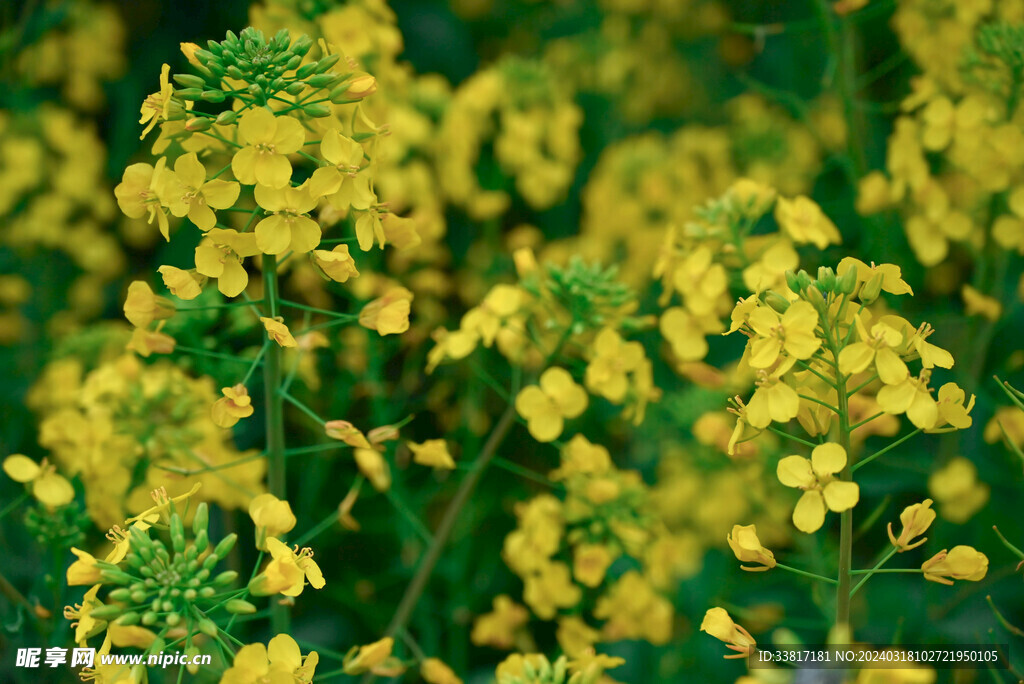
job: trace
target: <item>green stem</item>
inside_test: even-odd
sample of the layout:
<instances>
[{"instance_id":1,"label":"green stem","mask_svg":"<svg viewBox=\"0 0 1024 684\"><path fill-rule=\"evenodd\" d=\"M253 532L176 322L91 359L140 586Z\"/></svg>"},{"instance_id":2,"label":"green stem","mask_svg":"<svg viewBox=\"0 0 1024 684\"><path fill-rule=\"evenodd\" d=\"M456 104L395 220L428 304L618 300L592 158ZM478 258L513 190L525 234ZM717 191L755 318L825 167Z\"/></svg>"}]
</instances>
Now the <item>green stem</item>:
<instances>
[{"instance_id":1,"label":"green stem","mask_svg":"<svg viewBox=\"0 0 1024 684\"><path fill-rule=\"evenodd\" d=\"M1004 545L1009 550L1023 560L1024 560L1024 552L1016 546L1011 543L998 529L994 524L993 529Z\"/></svg>"},{"instance_id":2,"label":"green stem","mask_svg":"<svg viewBox=\"0 0 1024 684\"><path fill-rule=\"evenodd\" d=\"M869 417L850 426L850 432L884 415L884 412L879 412Z\"/></svg>"},{"instance_id":3,"label":"green stem","mask_svg":"<svg viewBox=\"0 0 1024 684\"><path fill-rule=\"evenodd\" d=\"M322 532L330 528L337 522L338 514L337 510L332 510L330 514L292 543L301 547L317 536Z\"/></svg>"},{"instance_id":4,"label":"green stem","mask_svg":"<svg viewBox=\"0 0 1024 684\"><path fill-rule=\"evenodd\" d=\"M885 563L889 560L898 552L898 548L893 546L875 565L872 569L865 571L851 571L851 574L864 574L864 577L855 585L850 593L851 597L856 594L859 589L870 579L872 575L879 571Z\"/></svg>"},{"instance_id":5,"label":"green stem","mask_svg":"<svg viewBox=\"0 0 1024 684\"><path fill-rule=\"evenodd\" d=\"M256 369L260 364L270 345L273 343L268 339L264 343L259 352L253 361L250 367L240 384L245 385L248 383Z\"/></svg>"},{"instance_id":6,"label":"green stem","mask_svg":"<svg viewBox=\"0 0 1024 684\"><path fill-rule=\"evenodd\" d=\"M819 581L831 584L837 584L837 580L810 572L802 570L779 563L777 563L775 567Z\"/></svg>"},{"instance_id":7,"label":"green stem","mask_svg":"<svg viewBox=\"0 0 1024 684\"><path fill-rule=\"evenodd\" d=\"M784 431L769 425L767 428L769 431L808 447L813 448L819 445L790 434Z\"/></svg>"},{"instance_id":8,"label":"green stem","mask_svg":"<svg viewBox=\"0 0 1024 684\"><path fill-rule=\"evenodd\" d=\"M505 410L473 464L473 468L466 475L444 513L442 520L433 536L433 541L426 551L387 628L386 634L393 637L405 628L434 569L442 554L462 510L494 456L497 449L514 423L515 409L510 404ZM364 684L374 681L375 676L371 672L362 679Z\"/></svg>"},{"instance_id":9,"label":"green stem","mask_svg":"<svg viewBox=\"0 0 1024 684\"><path fill-rule=\"evenodd\" d=\"M852 571L852 575L865 575L869 576L873 574L882 573L922 573L925 571L920 568L904 568L886 569L857 570Z\"/></svg>"},{"instance_id":10,"label":"green stem","mask_svg":"<svg viewBox=\"0 0 1024 684\"><path fill-rule=\"evenodd\" d=\"M854 472L861 467L890 451L922 431L922 429L918 428L890 445L859 461L852 466L850 470Z\"/></svg>"},{"instance_id":11,"label":"green stem","mask_svg":"<svg viewBox=\"0 0 1024 684\"><path fill-rule=\"evenodd\" d=\"M268 346L263 366L266 431L268 470L267 482L269 492L280 499L287 499L283 397L278 391L282 382L281 367L281 347L275 343ZM275 255L263 255L264 299L267 317L274 318L279 315L277 264ZM287 607L275 600L272 604L272 627L275 633L287 633L289 629L290 617Z\"/></svg>"},{"instance_id":12,"label":"green stem","mask_svg":"<svg viewBox=\"0 0 1024 684\"><path fill-rule=\"evenodd\" d=\"M310 408L287 392L282 389L278 389L277 394L282 398L297 408L317 423L322 427L326 424L326 421L318 415Z\"/></svg>"},{"instance_id":13,"label":"green stem","mask_svg":"<svg viewBox=\"0 0 1024 684\"><path fill-rule=\"evenodd\" d=\"M852 551L854 533L853 526L852 508L841 512L836 614L836 625L849 633L850 622ZM826 320L826 336L830 349L835 377L838 402L839 442L848 456L845 466L839 475L839 480L847 482L852 481L852 459L849 396L847 385L847 378L839 369L840 342L837 328L833 339L831 327Z\"/></svg>"},{"instance_id":14,"label":"green stem","mask_svg":"<svg viewBox=\"0 0 1024 684\"><path fill-rule=\"evenodd\" d=\"M250 364L252 360L233 355L220 353L181 345L175 345L175 351L176 351L228 361L246 364Z\"/></svg>"}]
</instances>

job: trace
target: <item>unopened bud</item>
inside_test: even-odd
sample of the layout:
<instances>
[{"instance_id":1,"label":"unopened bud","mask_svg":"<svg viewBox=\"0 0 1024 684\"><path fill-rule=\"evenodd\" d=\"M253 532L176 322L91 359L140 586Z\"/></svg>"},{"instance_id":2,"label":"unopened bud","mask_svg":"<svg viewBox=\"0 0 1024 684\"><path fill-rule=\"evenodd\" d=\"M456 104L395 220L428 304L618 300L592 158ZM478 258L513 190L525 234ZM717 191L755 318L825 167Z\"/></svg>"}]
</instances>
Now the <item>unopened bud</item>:
<instances>
[{"instance_id":1,"label":"unopened bud","mask_svg":"<svg viewBox=\"0 0 1024 684\"><path fill-rule=\"evenodd\" d=\"M353 80L349 82L349 86L346 92L347 99L361 99L373 94L377 89L377 83L374 77L369 74L364 73L362 74L357 74Z\"/></svg>"},{"instance_id":2,"label":"unopened bud","mask_svg":"<svg viewBox=\"0 0 1024 684\"><path fill-rule=\"evenodd\" d=\"M175 74L173 77L174 81L185 88L197 88L202 89L206 87L205 81L201 77L190 74Z\"/></svg>"},{"instance_id":3,"label":"unopened bud","mask_svg":"<svg viewBox=\"0 0 1024 684\"><path fill-rule=\"evenodd\" d=\"M763 298L764 303L780 314L784 314L790 306L790 302L778 293L773 291L768 291Z\"/></svg>"},{"instance_id":4,"label":"unopened bud","mask_svg":"<svg viewBox=\"0 0 1024 684\"><path fill-rule=\"evenodd\" d=\"M877 271L860 289L859 298L862 304L869 305L875 301L879 297L883 280L883 274Z\"/></svg>"},{"instance_id":5,"label":"unopened bud","mask_svg":"<svg viewBox=\"0 0 1024 684\"><path fill-rule=\"evenodd\" d=\"M836 277L834 271L829 267L823 267L818 268L818 284L821 289L826 292L833 292L836 284Z\"/></svg>"},{"instance_id":6,"label":"unopened bud","mask_svg":"<svg viewBox=\"0 0 1024 684\"><path fill-rule=\"evenodd\" d=\"M237 615L243 615L252 614L257 611L257 607L247 601L239 599L232 599L225 604L225 609L230 613Z\"/></svg>"},{"instance_id":7,"label":"unopened bud","mask_svg":"<svg viewBox=\"0 0 1024 684\"><path fill-rule=\"evenodd\" d=\"M837 279L836 290L838 292L848 296L853 294L856 288L857 282L857 273L856 268L851 267L846 270L842 276Z\"/></svg>"}]
</instances>

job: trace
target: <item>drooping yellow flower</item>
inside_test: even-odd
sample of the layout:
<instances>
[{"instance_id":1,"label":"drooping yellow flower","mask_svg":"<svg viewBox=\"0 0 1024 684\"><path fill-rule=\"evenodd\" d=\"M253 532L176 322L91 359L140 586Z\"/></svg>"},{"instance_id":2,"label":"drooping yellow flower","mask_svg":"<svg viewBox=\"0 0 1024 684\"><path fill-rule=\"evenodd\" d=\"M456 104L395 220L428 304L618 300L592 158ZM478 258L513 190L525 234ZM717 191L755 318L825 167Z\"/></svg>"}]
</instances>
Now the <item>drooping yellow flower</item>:
<instances>
[{"instance_id":1,"label":"drooping yellow flower","mask_svg":"<svg viewBox=\"0 0 1024 684\"><path fill-rule=\"evenodd\" d=\"M984 554L969 546L959 545L948 551L944 550L938 553L923 564L922 568L926 580L949 585L953 585L953 580L970 581L979 581L985 577L988 567L988 558Z\"/></svg>"},{"instance_id":2,"label":"drooping yellow flower","mask_svg":"<svg viewBox=\"0 0 1024 684\"><path fill-rule=\"evenodd\" d=\"M240 233L232 229L215 229L210 230L195 249L195 261L197 273L218 280L218 290L227 297L234 297L240 294L248 284L248 274L243 265L243 260L261 253L253 233Z\"/></svg>"},{"instance_id":3,"label":"drooping yellow flower","mask_svg":"<svg viewBox=\"0 0 1024 684\"><path fill-rule=\"evenodd\" d=\"M70 625L75 631L74 640L80 647L84 647L88 640L103 631L108 625L107 621L99 620L92 615L93 610L104 605L97 597L101 584L95 583L86 593L83 598L82 603L71 606L65 606L63 613L65 619L74 621Z\"/></svg>"},{"instance_id":4,"label":"drooping yellow flower","mask_svg":"<svg viewBox=\"0 0 1024 684\"><path fill-rule=\"evenodd\" d=\"M220 684L261 684L265 682L273 684L304 684L312 681L319 658L316 650L303 657L297 643L288 634L277 634L266 647L261 643L247 645L240 648L235 655L232 667L225 671L220 680Z\"/></svg>"},{"instance_id":5,"label":"drooping yellow flower","mask_svg":"<svg viewBox=\"0 0 1024 684\"><path fill-rule=\"evenodd\" d=\"M383 492L389 490L391 483L391 477L389 465L380 452L372 448L356 448L353 452L353 456L359 470L370 482L377 491Z\"/></svg>"},{"instance_id":6,"label":"drooping yellow flower","mask_svg":"<svg viewBox=\"0 0 1024 684\"><path fill-rule=\"evenodd\" d=\"M160 83L160 90L150 95L144 100L140 110L141 116L139 123L146 124L140 137L140 141L161 121L169 120L173 104L178 111L183 107L178 103L173 102L173 88L170 83L169 75L171 67L166 63L161 66Z\"/></svg>"},{"instance_id":7,"label":"drooping yellow flower","mask_svg":"<svg viewBox=\"0 0 1024 684\"><path fill-rule=\"evenodd\" d=\"M524 578L523 599L538 617L547 620L553 619L559 608L570 608L578 604L582 598L582 593L579 587L572 582L570 569L564 562L546 562Z\"/></svg>"},{"instance_id":8,"label":"drooping yellow flower","mask_svg":"<svg viewBox=\"0 0 1024 684\"><path fill-rule=\"evenodd\" d=\"M707 610L699 630L705 632L726 644L728 648L736 652L735 654L722 656L727 659L734 659L747 657L752 652L757 643L747 630L734 622L725 609L719 607L715 607Z\"/></svg>"},{"instance_id":9,"label":"drooping yellow flower","mask_svg":"<svg viewBox=\"0 0 1024 684\"><path fill-rule=\"evenodd\" d=\"M239 384L232 387L224 387L221 391L223 396L214 403L211 408L211 416L214 423L223 428L229 428L235 425L240 419L251 416L255 411L245 385Z\"/></svg>"},{"instance_id":10,"label":"drooping yellow flower","mask_svg":"<svg viewBox=\"0 0 1024 684\"><path fill-rule=\"evenodd\" d=\"M780 460L777 467L777 477L783 485L805 491L794 510L792 518L795 526L802 531L809 534L819 530L825 520L826 507L834 512L842 512L854 507L859 499L859 486L853 482L839 480L833 477L847 465L847 453L840 444L829 442L815 446L810 460L796 455L786 457Z\"/></svg>"},{"instance_id":11,"label":"drooping yellow flower","mask_svg":"<svg viewBox=\"0 0 1024 684\"><path fill-rule=\"evenodd\" d=\"M186 301L194 299L201 293L201 282L206 280L193 271L189 271L166 265L162 265L157 269L161 276L165 285L174 296Z\"/></svg>"},{"instance_id":12,"label":"drooping yellow flower","mask_svg":"<svg viewBox=\"0 0 1024 684\"><path fill-rule=\"evenodd\" d=\"M427 658L420 664L420 673L424 680L428 684L463 684L463 680L457 676L451 668L438 658Z\"/></svg>"},{"instance_id":13,"label":"drooping yellow flower","mask_svg":"<svg viewBox=\"0 0 1024 684\"><path fill-rule=\"evenodd\" d=\"M752 367L762 369L770 368L783 353L795 359L802 360L810 358L823 343L814 332L819 320L818 314L813 305L805 301L798 301L791 304L781 317L775 310L767 306L759 306L749 314L748 323L757 336L751 340L749 363Z\"/></svg>"},{"instance_id":14,"label":"drooping yellow flower","mask_svg":"<svg viewBox=\"0 0 1024 684\"><path fill-rule=\"evenodd\" d=\"M307 579L314 589L324 588L325 581L318 565L312 558L313 552L310 548L293 549L274 537L268 537L265 542L272 559L265 569L250 582L249 586L252 594L258 596L266 596L280 593L286 596L297 596L302 593Z\"/></svg>"},{"instance_id":15,"label":"drooping yellow flower","mask_svg":"<svg viewBox=\"0 0 1024 684\"><path fill-rule=\"evenodd\" d=\"M516 640L516 633L524 627L529 620L529 613L526 608L516 603L507 595L498 595L492 601L493 610L478 617L474 623L471 635L471 640L474 645L503 649L512 649Z\"/></svg>"},{"instance_id":16,"label":"drooping yellow flower","mask_svg":"<svg viewBox=\"0 0 1024 684\"><path fill-rule=\"evenodd\" d=\"M388 291L385 295L370 302L364 306L359 315L359 324L368 329L377 331L380 335L399 334L408 330L413 292L403 287L397 287Z\"/></svg>"},{"instance_id":17,"label":"drooping yellow flower","mask_svg":"<svg viewBox=\"0 0 1024 684\"><path fill-rule=\"evenodd\" d=\"M56 466L48 464L45 458L40 465L23 454L13 454L5 458L2 466L5 473L12 479L17 482L26 484L33 496L41 503L50 508L55 508L66 505L74 499L75 492L70 482L56 471Z\"/></svg>"},{"instance_id":18,"label":"drooping yellow flower","mask_svg":"<svg viewBox=\"0 0 1024 684\"><path fill-rule=\"evenodd\" d=\"M970 414L975 402L975 395L971 395L968 400L963 389L953 382L945 383L939 390L936 403L939 416L938 420L932 429L936 430L946 427L952 427L958 429L967 429L974 423Z\"/></svg>"},{"instance_id":19,"label":"drooping yellow flower","mask_svg":"<svg viewBox=\"0 0 1024 684\"><path fill-rule=\"evenodd\" d=\"M287 251L297 254L304 254L313 250L319 245L322 234L319 224L313 219L306 215L316 207L317 201L309 192L308 182L301 186L276 188L264 185L257 185L255 189L255 199L262 208L272 213L257 224L254 232L257 245L262 253L274 255Z\"/></svg>"},{"instance_id":20,"label":"drooping yellow flower","mask_svg":"<svg viewBox=\"0 0 1024 684\"><path fill-rule=\"evenodd\" d=\"M158 330L154 331L142 328L134 328L130 340L125 346L126 350L135 352L146 359L153 353L166 354L173 352L176 346L176 339Z\"/></svg>"},{"instance_id":21,"label":"drooping yellow flower","mask_svg":"<svg viewBox=\"0 0 1024 684\"><path fill-rule=\"evenodd\" d=\"M352 648L346 656L343 665L345 673L351 676L365 673L384 663L390 657L394 643L393 637L386 637L372 643Z\"/></svg>"},{"instance_id":22,"label":"drooping yellow flower","mask_svg":"<svg viewBox=\"0 0 1024 684\"><path fill-rule=\"evenodd\" d=\"M129 286L123 309L126 319L136 327L145 328L155 320L162 320L170 318L176 313L176 307L172 302L164 297L156 296L146 282L135 280Z\"/></svg>"},{"instance_id":23,"label":"drooping yellow flower","mask_svg":"<svg viewBox=\"0 0 1024 684\"><path fill-rule=\"evenodd\" d=\"M292 530L297 522L288 501L279 499L273 495L266 492L253 498L249 505L249 514L256 528L256 548L267 551L267 538L279 537Z\"/></svg>"},{"instance_id":24,"label":"drooping yellow flower","mask_svg":"<svg viewBox=\"0 0 1024 684\"><path fill-rule=\"evenodd\" d=\"M238 132L245 145L232 157L232 171L240 182L247 185L259 184L271 188L279 189L288 186L293 168L287 156L301 149L305 138L304 128L298 120L287 116L276 116L267 108L257 107L242 115L238 124Z\"/></svg>"},{"instance_id":25,"label":"drooping yellow flower","mask_svg":"<svg viewBox=\"0 0 1024 684\"><path fill-rule=\"evenodd\" d=\"M70 550L77 558L68 568L66 572L66 578L68 586L80 586L98 584L101 580L99 569L96 564L96 558L87 552L72 547Z\"/></svg>"},{"instance_id":26,"label":"drooping yellow flower","mask_svg":"<svg viewBox=\"0 0 1024 684\"><path fill-rule=\"evenodd\" d=\"M786 365L770 374L763 370L758 371L755 382L757 387L742 413L743 420L752 427L760 429L765 428L772 422L786 423L797 416L800 410L800 400L797 391L782 379Z\"/></svg>"},{"instance_id":27,"label":"drooping yellow flower","mask_svg":"<svg viewBox=\"0 0 1024 684\"><path fill-rule=\"evenodd\" d=\"M801 195L791 200L781 197L776 201L775 218L784 232L796 243L812 243L819 249L824 249L830 244L839 244L841 240L840 234L834 223L827 217L818 204L809 198Z\"/></svg>"},{"instance_id":28,"label":"drooping yellow flower","mask_svg":"<svg viewBox=\"0 0 1024 684\"><path fill-rule=\"evenodd\" d=\"M891 543L901 552L915 548L925 543L926 537L917 538L925 533L934 521L937 513L931 509L932 499L926 499L921 503L912 505L905 508L900 517L903 528L898 538L893 534L891 521L888 525L887 531Z\"/></svg>"},{"instance_id":29,"label":"drooping yellow flower","mask_svg":"<svg viewBox=\"0 0 1024 684\"><path fill-rule=\"evenodd\" d=\"M314 261L323 273L336 282L343 283L350 278L359 277L359 272L349 251L348 245L338 244L330 251L317 249L313 251Z\"/></svg>"},{"instance_id":30,"label":"drooping yellow flower","mask_svg":"<svg viewBox=\"0 0 1024 684\"><path fill-rule=\"evenodd\" d=\"M199 160L195 151L181 156L175 161L173 174L170 174L163 194L167 206L172 214L177 217L187 216L198 228L205 231L215 228L216 216L213 209L225 209L233 206L240 193L240 185L236 182L217 179L206 181L206 168Z\"/></svg>"},{"instance_id":31,"label":"drooping yellow flower","mask_svg":"<svg viewBox=\"0 0 1024 684\"><path fill-rule=\"evenodd\" d=\"M266 317L260 317L260 320L263 324L268 334L268 337L282 347L289 348L298 346L296 341L285 324L272 318Z\"/></svg>"},{"instance_id":32,"label":"drooping yellow flower","mask_svg":"<svg viewBox=\"0 0 1024 684\"><path fill-rule=\"evenodd\" d=\"M968 284L964 284L961 291L965 306L965 314L968 316L981 316L992 322L998 321L1002 315L1003 308L999 300L990 296L984 294L975 288Z\"/></svg>"},{"instance_id":33,"label":"drooping yellow flower","mask_svg":"<svg viewBox=\"0 0 1024 684\"><path fill-rule=\"evenodd\" d=\"M448 449L447 442L443 439L431 439L421 443L409 442L407 443L414 456L413 461L419 464L436 468L449 469L455 469L455 463Z\"/></svg>"},{"instance_id":34,"label":"drooping yellow flower","mask_svg":"<svg viewBox=\"0 0 1024 684\"><path fill-rule=\"evenodd\" d=\"M734 524L732 531L727 537L727 542L738 560L744 562L761 564L753 567L741 566L742 569L750 571L765 571L775 567L777 563L773 553L762 545L757 535L756 525L743 526Z\"/></svg>"},{"instance_id":35,"label":"drooping yellow flower","mask_svg":"<svg viewBox=\"0 0 1024 684\"><path fill-rule=\"evenodd\" d=\"M563 432L564 420L578 417L586 409L588 402L586 391L574 381L567 370L557 367L551 367L542 373L538 385L530 385L521 390L515 399L515 407L520 416L527 420L529 431L534 438L541 442L551 442Z\"/></svg>"},{"instance_id":36,"label":"drooping yellow flower","mask_svg":"<svg viewBox=\"0 0 1024 684\"><path fill-rule=\"evenodd\" d=\"M928 482L929 493L934 499L943 518L957 524L964 523L983 507L989 498L990 490L989 486L979 481L975 465L965 457L956 457L930 476Z\"/></svg>"}]
</instances>

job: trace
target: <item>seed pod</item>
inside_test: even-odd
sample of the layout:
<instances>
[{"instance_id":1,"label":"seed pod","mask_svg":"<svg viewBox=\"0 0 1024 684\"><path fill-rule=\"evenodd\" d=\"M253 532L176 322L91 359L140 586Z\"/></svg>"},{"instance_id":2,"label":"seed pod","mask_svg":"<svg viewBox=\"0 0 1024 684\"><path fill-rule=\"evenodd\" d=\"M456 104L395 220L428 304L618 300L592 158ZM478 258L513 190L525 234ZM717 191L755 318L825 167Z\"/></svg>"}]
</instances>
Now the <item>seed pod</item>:
<instances>
[{"instance_id":1,"label":"seed pod","mask_svg":"<svg viewBox=\"0 0 1024 684\"><path fill-rule=\"evenodd\" d=\"M237 615L243 615L252 614L257 611L257 607L247 601L240 599L232 599L225 604L225 609L230 613Z\"/></svg>"}]
</instances>

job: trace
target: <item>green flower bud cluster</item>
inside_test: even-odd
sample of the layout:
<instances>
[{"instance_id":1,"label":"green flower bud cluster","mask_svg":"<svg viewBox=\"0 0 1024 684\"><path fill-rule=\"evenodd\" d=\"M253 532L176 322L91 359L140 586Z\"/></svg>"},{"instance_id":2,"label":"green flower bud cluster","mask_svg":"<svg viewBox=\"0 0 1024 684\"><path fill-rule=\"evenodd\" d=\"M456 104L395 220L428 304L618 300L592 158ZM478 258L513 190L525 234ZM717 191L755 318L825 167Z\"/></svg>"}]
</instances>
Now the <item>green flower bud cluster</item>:
<instances>
[{"instance_id":1,"label":"green flower bud cluster","mask_svg":"<svg viewBox=\"0 0 1024 684\"><path fill-rule=\"evenodd\" d=\"M85 539L85 530L91 527L91 521L78 503L73 501L71 504L51 510L46 506L40 503L26 510L24 521L26 528L40 546L69 549L73 546L81 546Z\"/></svg>"},{"instance_id":2,"label":"green flower bud cluster","mask_svg":"<svg viewBox=\"0 0 1024 684\"><path fill-rule=\"evenodd\" d=\"M528 659L523 661L522 676L511 676L503 675L498 678L498 684L565 684L567 673L567 658L563 655L552 664L545 658L540 658L539 662Z\"/></svg>"},{"instance_id":3,"label":"green flower bud cluster","mask_svg":"<svg viewBox=\"0 0 1024 684\"><path fill-rule=\"evenodd\" d=\"M199 74L176 74L173 79L181 86L175 93L180 99L221 103L230 95L252 106L262 106L281 91L293 97L305 93L307 101L319 91L327 91L322 98L296 107L310 116L328 116L331 112L324 102L328 101L338 104L349 102L346 81L353 74L333 71L341 55L325 55L318 60L302 62L314 44L310 36L304 35L292 41L288 29L282 29L269 39L259 30L249 27L237 35L228 30L224 42L208 41L207 49L195 49L194 54ZM225 90L223 82L226 77L247 84L240 88L235 83ZM217 120L221 124L229 123L234 112L223 112L226 121Z\"/></svg>"},{"instance_id":4,"label":"green flower bud cluster","mask_svg":"<svg viewBox=\"0 0 1024 684\"><path fill-rule=\"evenodd\" d=\"M618 280L618 269L614 266L604 268L598 263L588 264L580 257L573 257L566 266L546 265L547 277L542 288L571 314L575 323L572 333L578 334L588 330L596 330L621 317L621 308L635 299L635 295L631 288ZM542 296L540 284L529 279L522 284L526 290L535 296Z\"/></svg>"},{"instance_id":5,"label":"green flower bud cluster","mask_svg":"<svg viewBox=\"0 0 1024 684\"><path fill-rule=\"evenodd\" d=\"M223 602L225 589L235 582L238 572L228 570L214 575L214 569L234 546L238 535L230 534L212 548L208 533L208 511L206 503L200 503L193 519L191 543L187 540L183 519L175 510L169 516L170 548L162 540L151 538L148 530L135 526L131 528L128 554L119 564L97 561L102 584L115 586L106 597L106 604L91 613L95 618L125 625L141 625L151 628L184 626L188 631L216 635L217 627L205 614ZM248 613L255 609L245 601L228 601L224 606L229 612Z\"/></svg>"}]
</instances>

